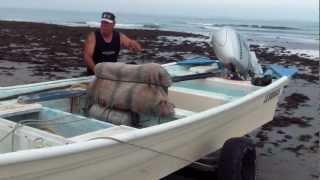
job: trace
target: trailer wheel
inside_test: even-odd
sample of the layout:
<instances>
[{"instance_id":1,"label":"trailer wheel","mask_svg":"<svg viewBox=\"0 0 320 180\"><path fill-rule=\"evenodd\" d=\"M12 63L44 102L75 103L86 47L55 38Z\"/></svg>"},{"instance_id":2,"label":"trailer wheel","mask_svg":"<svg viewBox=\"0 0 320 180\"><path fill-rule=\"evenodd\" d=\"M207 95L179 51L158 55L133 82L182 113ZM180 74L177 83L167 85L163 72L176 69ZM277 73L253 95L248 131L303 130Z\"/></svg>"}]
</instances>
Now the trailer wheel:
<instances>
[{"instance_id":1,"label":"trailer wheel","mask_svg":"<svg viewBox=\"0 0 320 180\"><path fill-rule=\"evenodd\" d=\"M254 144L248 139L244 138L231 138L225 142L222 148L219 161L218 174L218 180L255 180L256 176L255 171L255 167L256 153Z\"/></svg>"}]
</instances>

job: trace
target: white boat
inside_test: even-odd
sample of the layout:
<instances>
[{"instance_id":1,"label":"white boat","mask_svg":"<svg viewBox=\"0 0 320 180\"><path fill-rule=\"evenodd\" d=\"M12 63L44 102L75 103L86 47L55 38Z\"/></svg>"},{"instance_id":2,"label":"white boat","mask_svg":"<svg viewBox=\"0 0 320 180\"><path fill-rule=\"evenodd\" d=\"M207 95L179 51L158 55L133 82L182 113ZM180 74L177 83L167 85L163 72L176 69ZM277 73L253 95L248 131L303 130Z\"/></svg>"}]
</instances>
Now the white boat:
<instances>
[{"instance_id":1,"label":"white boat","mask_svg":"<svg viewBox=\"0 0 320 180\"><path fill-rule=\"evenodd\" d=\"M252 85L251 81L240 81L230 80L218 77L211 77L174 83L169 89L168 94L170 100L175 106L175 116L171 118L144 117L138 128L124 125L117 125L87 117L84 111L85 107L87 83L91 81L92 77L79 78L0 88L0 180L30 180L38 179L45 180L68 179L86 180L91 179L123 180L127 179L136 180L150 180L162 178L180 169L193 163L206 166L196 161L205 156L222 148L222 154L229 152L228 143L241 149L247 148L240 157L234 157L246 161L246 153L254 153L254 149L250 149L251 145L239 145L237 139L230 139L242 136L272 120L279 97L289 80L288 76L277 77L268 86L258 86ZM188 73L191 68L173 63L165 66L171 74ZM278 69L272 68L274 74Z\"/></svg>"}]
</instances>

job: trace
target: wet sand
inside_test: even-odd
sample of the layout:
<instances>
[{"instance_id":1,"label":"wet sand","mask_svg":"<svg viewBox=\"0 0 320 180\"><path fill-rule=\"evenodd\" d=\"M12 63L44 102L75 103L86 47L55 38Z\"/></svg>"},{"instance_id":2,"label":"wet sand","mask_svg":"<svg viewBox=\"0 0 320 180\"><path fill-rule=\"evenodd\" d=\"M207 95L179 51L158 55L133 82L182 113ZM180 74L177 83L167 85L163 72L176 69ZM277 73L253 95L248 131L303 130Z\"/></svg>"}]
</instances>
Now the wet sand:
<instances>
[{"instance_id":1,"label":"wet sand","mask_svg":"<svg viewBox=\"0 0 320 180\"><path fill-rule=\"evenodd\" d=\"M282 95L273 121L247 135L256 143L257 151L257 180L263 180L287 179L292 180L313 180L319 178L319 138L320 120L319 109L320 96L319 73L319 57L314 58L307 55L293 54L284 47L276 46L261 46L252 44L251 49L255 51L260 62L266 64L277 64L287 66L294 66L298 68L298 73L286 88ZM87 27L70 27L37 23L0 21L0 86L5 86L37 82L83 76L85 69L82 56L82 47L86 34L95 29ZM122 49L119 61L126 62L146 63L148 62L167 63L197 56L206 56L210 58L215 58L215 54L208 44L209 37L187 33L152 30L132 30L118 29L131 37L137 39L143 46L145 51L141 53L133 53ZM214 179L214 175L189 168L185 168L165 178L167 180L193 180Z\"/></svg>"}]
</instances>

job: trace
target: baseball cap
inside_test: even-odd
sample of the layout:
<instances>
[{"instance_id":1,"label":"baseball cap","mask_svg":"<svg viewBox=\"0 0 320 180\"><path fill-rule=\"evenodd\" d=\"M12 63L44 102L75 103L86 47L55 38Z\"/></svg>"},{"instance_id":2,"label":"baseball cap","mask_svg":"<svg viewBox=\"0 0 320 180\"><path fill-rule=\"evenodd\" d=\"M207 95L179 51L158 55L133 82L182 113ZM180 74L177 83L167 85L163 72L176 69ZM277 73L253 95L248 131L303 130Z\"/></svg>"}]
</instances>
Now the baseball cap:
<instances>
[{"instance_id":1,"label":"baseball cap","mask_svg":"<svg viewBox=\"0 0 320 180\"><path fill-rule=\"evenodd\" d=\"M115 21L115 15L113 13L107 12L103 12L102 14L101 21L105 21L109 23L114 23Z\"/></svg>"}]
</instances>

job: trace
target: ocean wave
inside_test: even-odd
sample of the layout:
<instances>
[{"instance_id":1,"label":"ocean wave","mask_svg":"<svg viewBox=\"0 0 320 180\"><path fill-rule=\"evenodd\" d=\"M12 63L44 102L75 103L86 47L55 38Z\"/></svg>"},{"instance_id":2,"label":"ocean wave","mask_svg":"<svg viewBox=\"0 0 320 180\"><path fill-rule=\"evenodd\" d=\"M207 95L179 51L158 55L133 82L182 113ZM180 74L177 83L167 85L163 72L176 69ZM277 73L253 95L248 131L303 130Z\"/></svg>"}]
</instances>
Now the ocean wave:
<instances>
[{"instance_id":1,"label":"ocean wave","mask_svg":"<svg viewBox=\"0 0 320 180\"><path fill-rule=\"evenodd\" d=\"M258 25L250 24L252 25L244 24L214 24L211 26L219 27L228 26L235 27L252 28L263 29L267 29L284 30L301 30L300 28L292 27L283 26L279 26L263 25Z\"/></svg>"},{"instance_id":2,"label":"ocean wave","mask_svg":"<svg viewBox=\"0 0 320 180\"><path fill-rule=\"evenodd\" d=\"M155 23L143 24L135 24L117 23L116 26L117 28L132 29L158 29L162 28L161 25ZM94 21L75 21L71 22L63 23L63 25L72 26L81 26L98 27L100 26L100 22Z\"/></svg>"},{"instance_id":3,"label":"ocean wave","mask_svg":"<svg viewBox=\"0 0 320 180\"><path fill-rule=\"evenodd\" d=\"M144 24L143 27L145 28L156 29L160 29L161 27L161 25L155 23L151 23L149 24Z\"/></svg>"},{"instance_id":4,"label":"ocean wave","mask_svg":"<svg viewBox=\"0 0 320 180\"><path fill-rule=\"evenodd\" d=\"M92 21L74 21L70 22L66 22L56 23L57 24L68 26L77 27L98 27L100 26L100 22Z\"/></svg>"},{"instance_id":5,"label":"ocean wave","mask_svg":"<svg viewBox=\"0 0 320 180\"><path fill-rule=\"evenodd\" d=\"M278 30L304 30L296 27L281 26L265 25L247 24L237 24L227 23L223 24L205 23L196 23L192 22L187 24L191 25L195 25L199 27L203 27L207 28L212 27L222 27L227 26L237 28L244 28L261 29Z\"/></svg>"},{"instance_id":6,"label":"ocean wave","mask_svg":"<svg viewBox=\"0 0 320 180\"><path fill-rule=\"evenodd\" d=\"M159 24L153 23L148 23L146 24L119 24L115 25L119 28L135 29L160 29L164 28Z\"/></svg>"},{"instance_id":7,"label":"ocean wave","mask_svg":"<svg viewBox=\"0 0 320 180\"><path fill-rule=\"evenodd\" d=\"M128 29L140 29L163 30L169 30L180 31L185 32L187 28L188 31L200 33L201 32L206 32L216 30L224 26L229 26L233 27L239 31L249 36L272 36L272 38L277 37L285 37L292 36L302 38L310 39L314 40L315 39L319 39L319 36L315 34L311 31L307 31L302 29L289 27L285 26L272 26L248 24L223 23L208 23L190 22L184 25L180 24L165 24L142 22L144 23L117 23L116 26L117 28ZM56 23L62 25L78 27L93 27L97 28L100 26L100 22L96 21L69 21L71 22L60 23Z\"/></svg>"},{"instance_id":8,"label":"ocean wave","mask_svg":"<svg viewBox=\"0 0 320 180\"><path fill-rule=\"evenodd\" d=\"M127 29L125 28L130 29L138 29L142 28L142 25L140 24L130 24L118 23L117 22L116 27L120 28L124 28Z\"/></svg>"},{"instance_id":9,"label":"ocean wave","mask_svg":"<svg viewBox=\"0 0 320 180\"><path fill-rule=\"evenodd\" d=\"M72 22L65 23L62 25L73 26L77 26L81 27L85 26L90 27L100 27L100 25L101 23L97 21L76 21ZM117 28L132 29L143 29L144 27L143 25L139 24L131 24L117 23L116 26Z\"/></svg>"},{"instance_id":10,"label":"ocean wave","mask_svg":"<svg viewBox=\"0 0 320 180\"><path fill-rule=\"evenodd\" d=\"M70 23L77 24L85 24L83 25L87 24L87 21L75 21Z\"/></svg>"},{"instance_id":11,"label":"ocean wave","mask_svg":"<svg viewBox=\"0 0 320 180\"><path fill-rule=\"evenodd\" d=\"M315 36L314 34L306 31L296 30L287 31L283 30L275 29L258 29L242 28L238 28L236 29L242 32L259 33L264 33L281 34L287 34L296 35L300 35Z\"/></svg>"}]
</instances>

